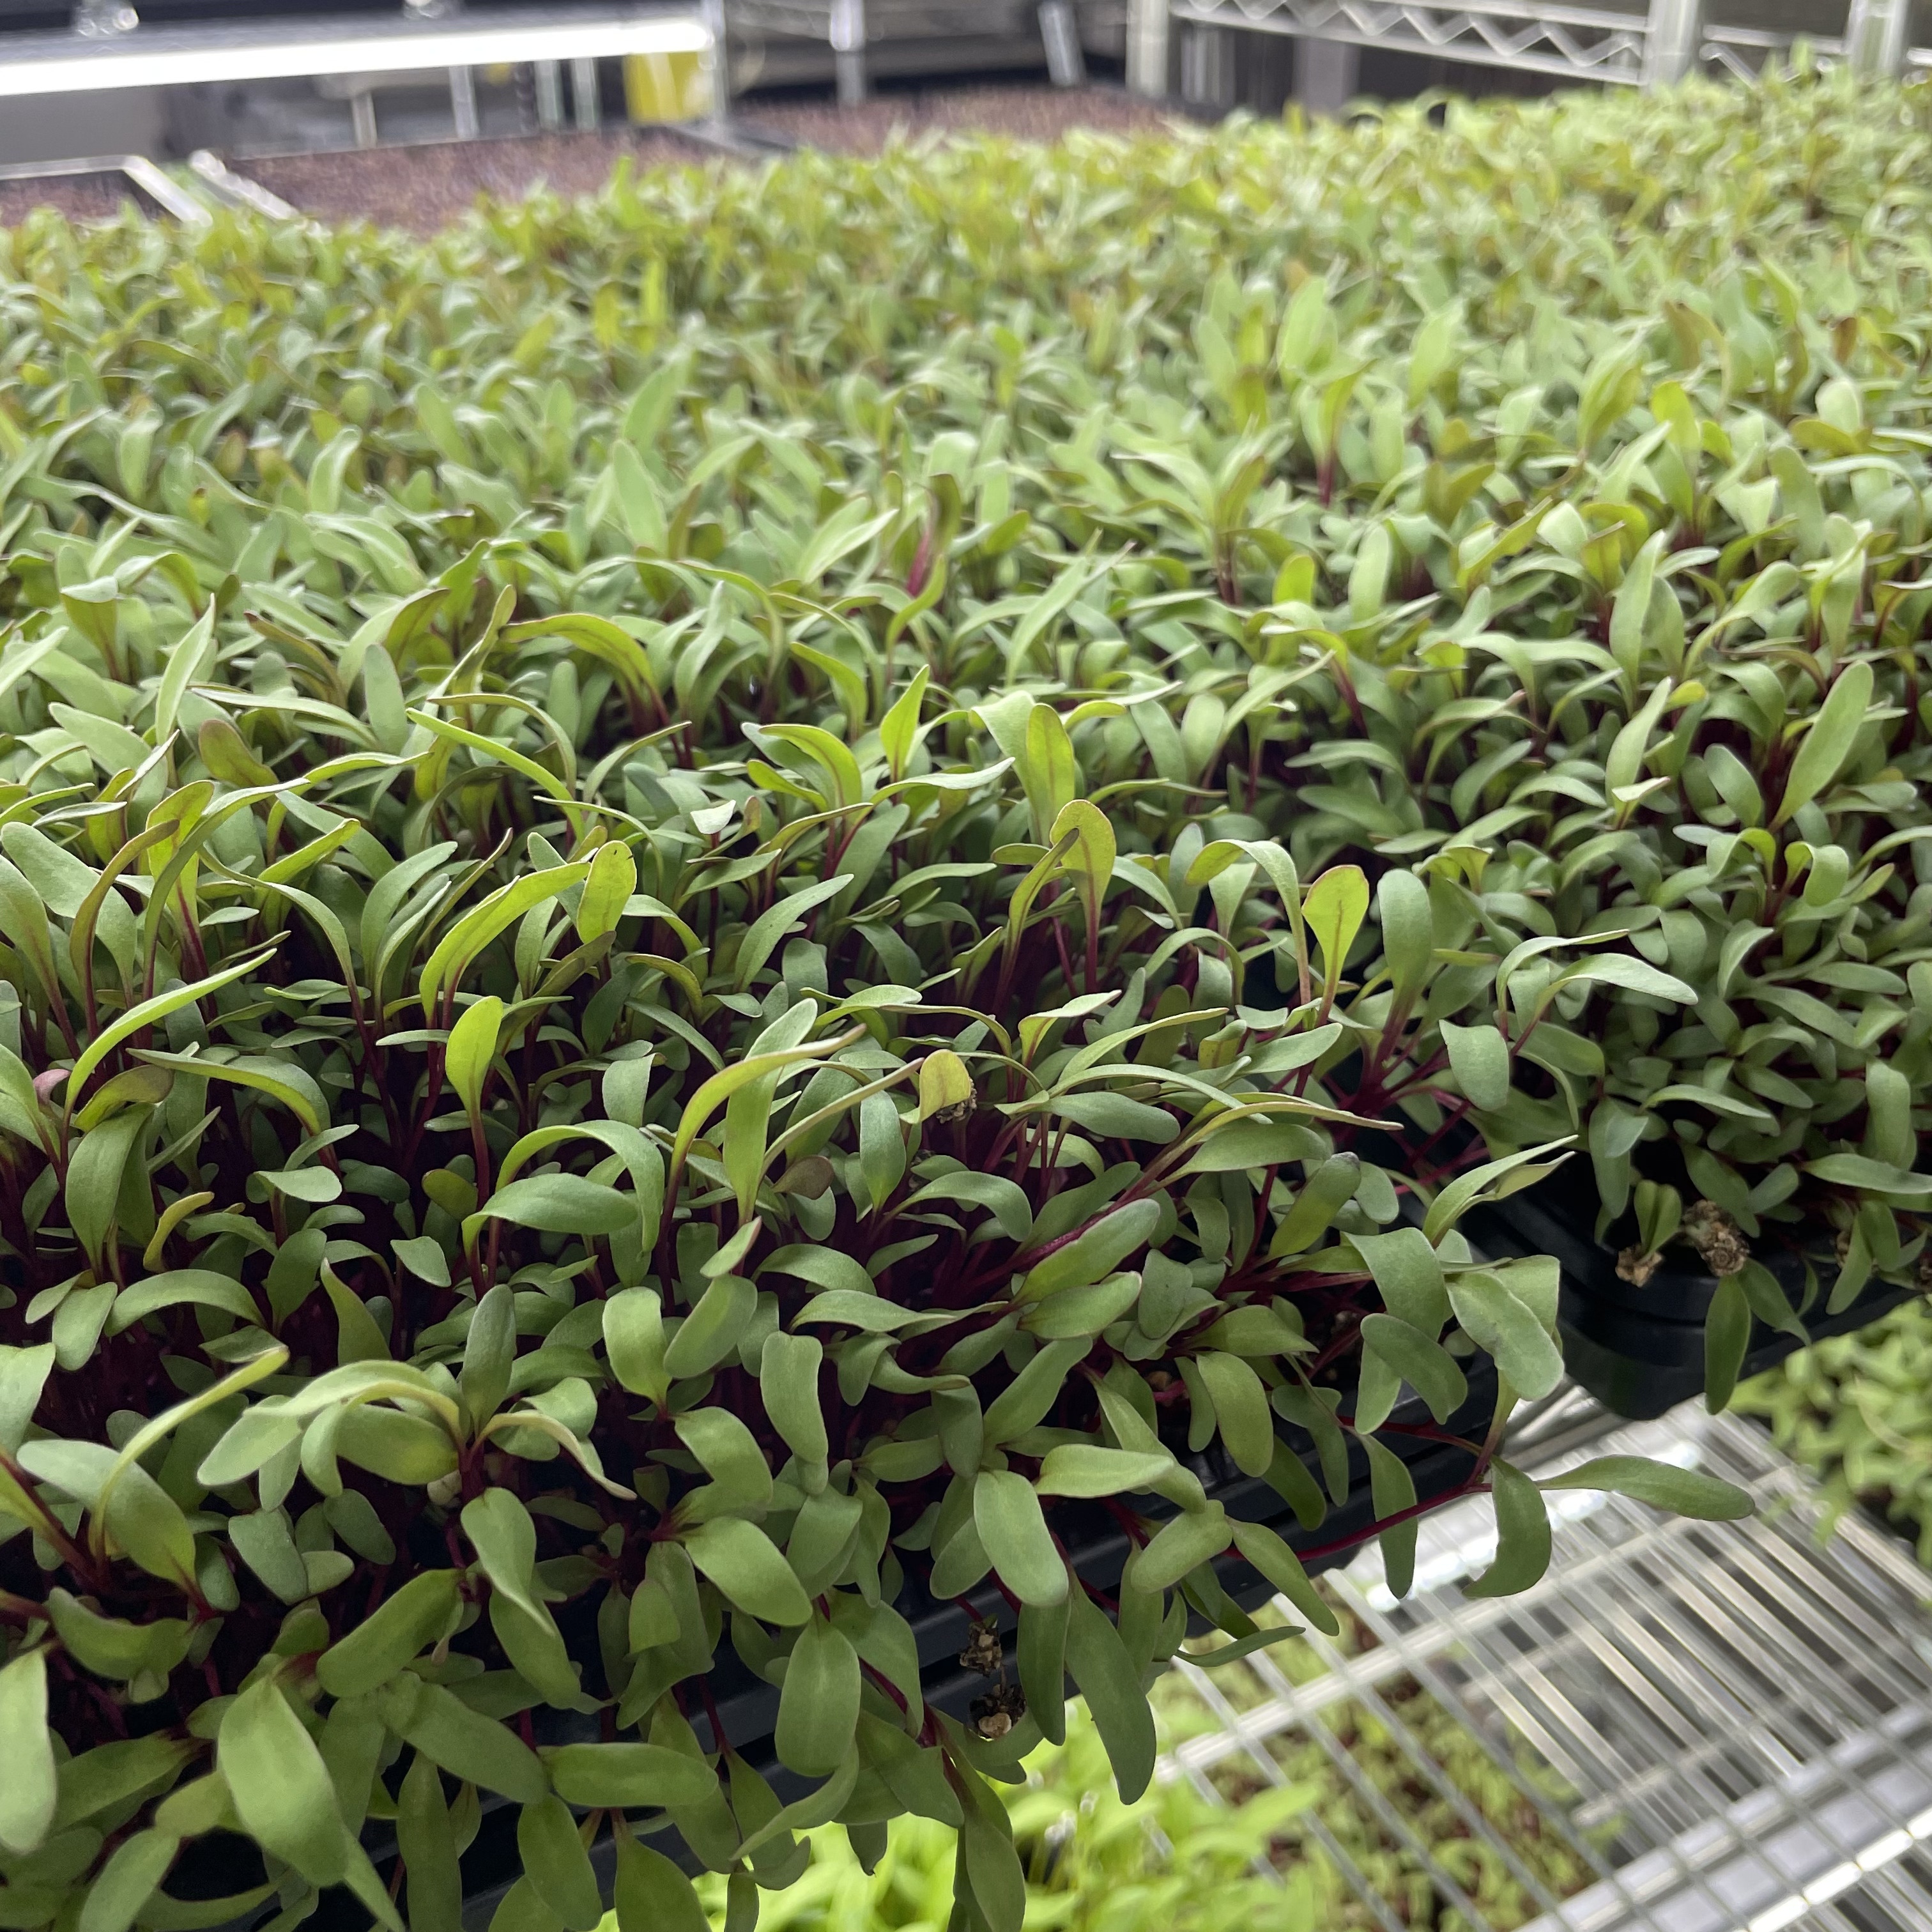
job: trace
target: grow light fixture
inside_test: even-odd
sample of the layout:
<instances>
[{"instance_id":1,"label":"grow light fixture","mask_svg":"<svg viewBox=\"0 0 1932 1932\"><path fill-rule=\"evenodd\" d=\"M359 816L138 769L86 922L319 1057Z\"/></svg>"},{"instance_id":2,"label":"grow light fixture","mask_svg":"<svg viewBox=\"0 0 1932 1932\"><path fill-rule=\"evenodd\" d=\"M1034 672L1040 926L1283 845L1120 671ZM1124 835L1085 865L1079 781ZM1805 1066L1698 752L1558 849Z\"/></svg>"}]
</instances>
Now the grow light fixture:
<instances>
[{"instance_id":1,"label":"grow light fixture","mask_svg":"<svg viewBox=\"0 0 1932 1932\"><path fill-rule=\"evenodd\" d=\"M399 19L392 24L356 16L326 16L291 26L262 22L139 28L109 40L80 40L68 33L10 35L0 47L0 98L23 98L127 87L298 78L327 74L385 73L647 55L710 54L716 44L711 31L695 13L616 9L585 16L530 8L434 21Z\"/></svg>"}]
</instances>

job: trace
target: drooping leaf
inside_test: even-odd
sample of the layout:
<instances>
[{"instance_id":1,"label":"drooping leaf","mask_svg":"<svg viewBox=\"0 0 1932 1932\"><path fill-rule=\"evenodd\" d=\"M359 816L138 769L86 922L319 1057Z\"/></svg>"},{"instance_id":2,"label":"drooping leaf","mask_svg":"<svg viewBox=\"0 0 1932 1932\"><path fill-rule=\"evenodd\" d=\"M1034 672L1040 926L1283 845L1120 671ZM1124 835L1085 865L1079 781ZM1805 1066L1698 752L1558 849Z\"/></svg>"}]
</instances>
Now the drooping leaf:
<instances>
[{"instance_id":1,"label":"drooping leaf","mask_svg":"<svg viewBox=\"0 0 1932 1932\"><path fill-rule=\"evenodd\" d=\"M1617 1456L1594 1459L1557 1476L1541 1480L1544 1490L1599 1490L1620 1494L1672 1514L1706 1520L1738 1520L1753 1514L1756 1506L1748 1493L1732 1484L1704 1472L1636 1456Z\"/></svg>"}]
</instances>

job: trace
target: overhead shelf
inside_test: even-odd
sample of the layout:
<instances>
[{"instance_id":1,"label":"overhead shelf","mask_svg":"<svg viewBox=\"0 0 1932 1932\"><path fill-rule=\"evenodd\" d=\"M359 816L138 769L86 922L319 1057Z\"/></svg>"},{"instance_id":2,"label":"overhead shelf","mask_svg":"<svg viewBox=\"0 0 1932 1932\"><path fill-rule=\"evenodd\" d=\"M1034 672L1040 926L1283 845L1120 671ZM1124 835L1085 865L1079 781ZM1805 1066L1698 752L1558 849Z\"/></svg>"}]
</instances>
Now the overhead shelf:
<instances>
[{"instance_id":1,"label":"overhead shelf","mask_svg":"<svg viewBox=\"0 0 1932 1932\"><path fill-rule=\"evenodd\" d=\"M24 98L127 87L288 79L352 73L370 74L650 55L710 55L714 37L697 11L621 7L586 10L532 7L469 13L433 20L351 14L146 26L107 38L88 38L66 32L0 34L0 98Z\"/></svg>"}]
</instances>

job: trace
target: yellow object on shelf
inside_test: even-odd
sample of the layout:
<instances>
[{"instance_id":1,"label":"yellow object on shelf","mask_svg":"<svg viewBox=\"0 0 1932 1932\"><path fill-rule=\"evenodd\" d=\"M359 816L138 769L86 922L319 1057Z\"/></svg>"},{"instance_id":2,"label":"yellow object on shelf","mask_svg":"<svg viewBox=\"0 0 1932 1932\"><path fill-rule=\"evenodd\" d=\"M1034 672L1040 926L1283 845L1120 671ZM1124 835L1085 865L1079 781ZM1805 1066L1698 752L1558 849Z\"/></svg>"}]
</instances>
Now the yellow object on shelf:
<instances>
[{"instance_id":1,"label":"yellow object on shelf","mask_svg":"<svg viewBox=\"0 0 1932 1932\"><path fill-rule=\"evenodd\" d=\"M634 123L674 122L700 118L712 112L712 82L710 64L703 55L694 52L634 54L625 58L625 76L628 116Z\"/></svg>"}]
</instances>

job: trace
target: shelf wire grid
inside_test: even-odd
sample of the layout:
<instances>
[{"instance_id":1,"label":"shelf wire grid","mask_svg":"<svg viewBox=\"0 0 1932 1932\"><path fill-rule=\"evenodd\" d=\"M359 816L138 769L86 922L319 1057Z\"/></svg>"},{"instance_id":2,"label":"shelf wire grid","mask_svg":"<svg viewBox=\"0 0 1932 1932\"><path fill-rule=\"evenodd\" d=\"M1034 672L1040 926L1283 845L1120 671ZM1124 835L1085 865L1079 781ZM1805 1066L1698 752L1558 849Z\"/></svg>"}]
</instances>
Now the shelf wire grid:
<instances>
[{"instance_id":1,"label":"shelf wire grid","mask_svg":"<svg viewBox=\"0 0 1932 1932\"><path fill-rule=\"evenodd\" d=\"M1750 1424L1688 1408L1590 1440L1594 1430L1574 1402L1540 1418L1532 1439L1512 1442L1512 1460L1544 1477L1599 1454L1637 1454L1718 1474L1751 1492L1758 1514L1742 1523L1695 1523L1597 1492L1550 1492L1554 1554L1544 1580L1520 1597L1483 1600L1462 1588L1495 1552L1487 1503L1460 1504L1424 1524L1413 1594L1393 1599L1372 1552L1327 1581L1367 1646L1352 1654L1309 1633L1323 1673L1296 1683L1265 1649L1238 1666L1258 1700L1238 1709L1228 1673L1177 1665L1213 1724L1174 1747L1160 1768L1218 1799L1217 1770L1286 1784L1283 1746L1311 1742L1348 1786L1364 1815L1433 1891L1433 1916L1404 1916L1318 1818L1298 1821L1383 1932L1425 1924L1490 1931L1625 1932L1915 1932L1932 1927L1932 1586L1901 1546L1855 1517L1827 1536L1826 1509L1812 1484ZM1562 1899L1436 1760L1391 1694L1412 1684L1450 1715L1589 1882ZM1507 1870L1530 1907L1497 1923L1467 1888L1468 1859L1444 1860L1348 1753L1336 1723L1350 1709L1368 1714L1484 1858Z\"/></svg>"},{"instance_id":2,"label":"shelf wire grid","mask_svg":"<svg viewBox=\"0 0 1932 1932\"><path fill-rule=\"evenodd\" d=\"M1562 4L1562 0L1168 0L1171 18L1199 27L1280 34L1419 54L1579 81L1638 86L1645 82L1646 50L1654 27L1652 15L1633 0L1602 8ZM1844 33L1808 33L1706 22L1696 40L1696 64L1711 75L1755 81L1768 66L1784 67L1802 38L1815 65L1828 68L1846 57ZM1932 68L1932 48L1912 48L1904 57L1912 73ZM1844 17L1835 3L1826 11Z\"/></svg>"},{"instance_id":3,"label":"shelf wire grid","mask_svg":"<svg viewBox=\"0 0 1932 1932\"><path fill-rule=\"evenodd\" d=\"M1228 28L1448 57L1522 71L1636 85L1640 81L1647 26L1642 14L1554 3L1556 0L1171 0L1172 18L1202 26Z\"/></svg>"}]
</instances>

